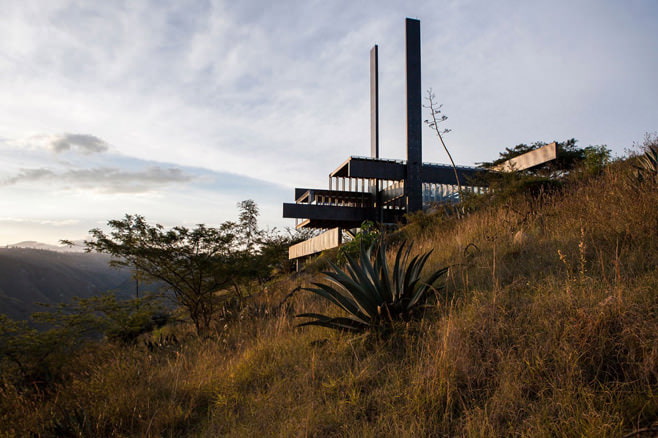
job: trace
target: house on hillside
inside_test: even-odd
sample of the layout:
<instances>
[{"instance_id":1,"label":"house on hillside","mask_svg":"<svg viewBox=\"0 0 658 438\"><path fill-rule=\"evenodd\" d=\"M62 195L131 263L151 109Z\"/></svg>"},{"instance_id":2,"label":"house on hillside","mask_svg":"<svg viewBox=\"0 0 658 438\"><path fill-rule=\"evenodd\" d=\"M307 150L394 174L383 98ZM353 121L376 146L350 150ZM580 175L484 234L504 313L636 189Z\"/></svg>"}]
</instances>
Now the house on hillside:
<instances>
[{"instance_id":1,"label":"house on hillside","mask_svg":"<svg viewBox=\"0 0 658 438\"><path fill-rule=\"evenodd\" d=\"M367 220L385 224L401 223L405 214L425 209L433 204L454 201L459 197L457 176L462 190L479 193L487 188L472 182L480 180L477 176L487 170L481 168L440 164L422 162L422 99L421 76L420 20L406 18L406 100L407 160L384 159L379 157L378 46L374 46L370 53L371 141L371 157L351 156L329 174L329 184L327 189L295 188L295 203L283 203L283 217L296 219L296 227L326 230L322 234L290 247L289 259L297 259L341 245L342 230L354 230ZM499 171L525 169L555 158L555 143L503 164Z\"/></svg>"}]
</instances>

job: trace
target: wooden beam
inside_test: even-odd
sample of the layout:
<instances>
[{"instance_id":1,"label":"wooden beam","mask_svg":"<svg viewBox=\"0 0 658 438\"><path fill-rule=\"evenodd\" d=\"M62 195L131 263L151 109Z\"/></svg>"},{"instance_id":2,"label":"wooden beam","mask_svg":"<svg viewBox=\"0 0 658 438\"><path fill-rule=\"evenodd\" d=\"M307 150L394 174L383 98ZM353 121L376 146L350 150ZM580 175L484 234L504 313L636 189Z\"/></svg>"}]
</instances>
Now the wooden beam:
<instances>
[{"instance_id":1,"label":"wooden beam","mask_svg":"<svg viewBox=\"0 0 658 438\"><path fill-rule=\"evenodd\" d=\"M501 164L492 168L492 170L502 172L510 172L528 169L553 160L557 158L557 146L555 142L534 150L508 160Z\"/></svg>"},{"instance_id":2,"label":"wooden beam","mask_svg":"<svg viewBox=\"0 0 658 438\"><path fill-rule=\"evenodd\" d=\"M289 249L289 258L290 260L306 256L320 252L327 249L338 247L341 243L341 233L339 228L333 228L317 236L302 242L292 245Z\"/></svg>"}]
</instances>

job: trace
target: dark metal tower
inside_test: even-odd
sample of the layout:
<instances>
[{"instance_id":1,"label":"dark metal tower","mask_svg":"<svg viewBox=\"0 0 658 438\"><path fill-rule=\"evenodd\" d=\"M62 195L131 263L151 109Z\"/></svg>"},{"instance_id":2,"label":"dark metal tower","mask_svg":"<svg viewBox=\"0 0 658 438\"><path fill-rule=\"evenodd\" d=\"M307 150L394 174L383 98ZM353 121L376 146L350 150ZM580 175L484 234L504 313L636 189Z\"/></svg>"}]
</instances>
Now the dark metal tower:
<instances>
[{"instance_id":1,"label":"dark metal tower","mask_svg":"<svg viewBox=\"0 0 658 438\"><path fill-rule=\"evenodd\" d=\"M378 46L374 45L370 52L370 96L371 118L371 158L379 158L379 120L378 71Z\"/></svg>"},{"instance_id":2,"label":"dark metal tower","mask_svg":"<svg viewBox=\"0 0 658 438\"><path fill-rule=\"evenodd\" d=\"M406 198L406 213L422 210L422 179L421 175L422 161L422 103L421 80L421 56L420 33L420 20L406 18L406 94L407 116L407 170L404 190Z\"/></svg>"}]
</instances>

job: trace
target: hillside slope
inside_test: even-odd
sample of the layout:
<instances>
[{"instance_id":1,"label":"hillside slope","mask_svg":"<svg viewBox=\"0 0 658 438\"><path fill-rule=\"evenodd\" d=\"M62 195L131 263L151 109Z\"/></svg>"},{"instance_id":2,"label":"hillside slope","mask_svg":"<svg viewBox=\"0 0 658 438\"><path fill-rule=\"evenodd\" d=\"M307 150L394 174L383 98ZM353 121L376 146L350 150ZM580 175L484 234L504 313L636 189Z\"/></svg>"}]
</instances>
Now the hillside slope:
<instances>
[{"instance_id":1,"label":"hillside slope","mask_svg":"<svg viewBox=\"0 0 658 438\"><path fill-rule=\"evenodd\" d=\"M124 296L134 293L134 285L129 271L125 269L114 269L108 265L109 257L103 255L83 253L67 253L27 248L0 248L0 313L5 314L15 319L25 319L35 311L43 309L34 303L52 304L71 301L73 297L90 297L113 289Z\"/></svg>"},{"instance_id":2,"label":"hillside slope","mask_svg":"<svg viewBox=\"0 0 658 438\"><path fill-rule=\"evenodd\" d=\"M151 336L158 346L102 344L76 354L60 383L49 393L6 384L0 388L0 433L42 436L215 436L420 437L451 436L478 437L512 436L525 437L651 437L658 432L658 185L637 182L628 163L616 163L598 177L568 182L563 189L482 200L480 207L461 218L439 214L416 217L397 238L412 240L416 252L433 251L430 268L452 266L445 284L420 319L399 325L386 334L344 334L317 327L296 328L298 313L342 314L318 297L295 289L323 279L317 274L305 273L277 279L250 300L241 313L222 317L215 334L206 340L193 337L191 326L170 325ZM158 342L173 333L181 343Z\"/></svg>"}]
</instances>

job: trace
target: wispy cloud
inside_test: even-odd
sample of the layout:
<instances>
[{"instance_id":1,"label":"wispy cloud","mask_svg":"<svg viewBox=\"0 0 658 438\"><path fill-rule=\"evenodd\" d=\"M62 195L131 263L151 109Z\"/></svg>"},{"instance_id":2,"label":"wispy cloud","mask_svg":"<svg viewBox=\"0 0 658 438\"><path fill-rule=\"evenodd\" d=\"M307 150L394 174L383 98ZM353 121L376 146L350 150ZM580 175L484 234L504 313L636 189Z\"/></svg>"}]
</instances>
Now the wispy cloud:
<instances>
[{"instance_id":1,"label":"wispy cloud","mask_svg":"<svg viewBox=\"0 0 658 438\"><path fill-rule=\"evenodd\" d=\"M85 134L75 134L68 133L59 135L53 137L49 145L52 150L56 153L72 150L84 154L101 153L107 151L109 147L107 143L96 136Z\"/></svg>"},{"instance_id":2,"label":"wispy cloud","mask_svg":"<svg viewBox=\"0 0 658 438\"><path fill-rule=\"evenodd\" d=\"M157 189L170 184L188 182L194 179L192 175L187 174L178 168L165 168L154 166L138 171L128 171L117 168L102 168L80 169L57 172L45 168L31 169L21 169L20 173L3 181L0 185L12 185L24 183L39 183L58 184L65 189L80 189L93 191L101 193L142 193Z\"/></svg>"},{"instance_id":3,"label":"wispy cloud","mask_svg":"<svg viewBox=\"0 0 658 438\"><path fill-rule=\"evenodd\" d=\"M49 169L39 168L41 169L21 169L18 175L9 178L4 181L0 182L0 186L5 185L11 185L25 181L28 182L41 181L39 180L49 179L57 175Z\"/></svg>"},{"instance_id":4,"label":"wispy cloud","mask_svg":"<svg viewBox=\"0 0 658 438\"><path fill-rule=\"evenodd\" d=\"M79 224L81 220L75 219L66 219L56 220L48 219L28 218L8 217L4 217L0 216L0 223L13 223L30 224L45 225L57 227L62 227L74 225Z\"/></svg>"}]
</instances>

